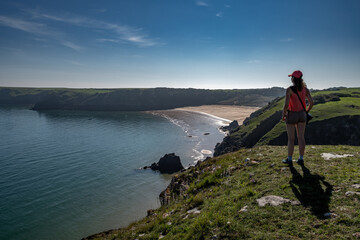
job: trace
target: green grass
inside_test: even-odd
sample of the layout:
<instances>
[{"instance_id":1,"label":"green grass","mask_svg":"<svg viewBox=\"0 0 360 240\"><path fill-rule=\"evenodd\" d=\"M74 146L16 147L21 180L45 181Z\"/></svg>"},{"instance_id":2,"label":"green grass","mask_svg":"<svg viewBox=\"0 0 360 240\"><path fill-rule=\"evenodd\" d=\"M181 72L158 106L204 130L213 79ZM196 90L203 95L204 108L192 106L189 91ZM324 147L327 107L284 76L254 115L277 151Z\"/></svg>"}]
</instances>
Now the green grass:
<instances>
[{"instance_id":1,"label":"green grass","mask_svg":"<svg viewBox=\"0 0 360 240\"><path fill-rule=\"evenodd\" d=\"M105 234L91 237L94 239L158 239L162 234L164 239L211 239L216 235L218 239L241 239L245 238L260 239L350 239L355 238L353 234L360 231L360 196L346 196L345 191L360 191L351 186L360 182L360 147L348 146L307 146L307 150L304 169L296 164L290 168L281 163L281 159L287 155L287 147L265 146L259 146L251 149L245 149L208 160L195 167L191 168L177 176L179 180L193 176L190 186L185 196L178 196L171 204L155 210L155 215L149 216L122 229L114 230ZM259 207L255 199L267 195L276 195L293 200L301 201L301 205L284 204L276 207L272 206ZM325 160L319 155L323 152L328 152L340 154L353 154L353 157L329 160ZM328 219L323 217L324 212L336 213L337 217ZM186 212L195 207L200 210L199 214L190 213ZM248 166L246 158L257 161ZM248 206L248 212L239 212L244 206Z\"/></svg>"},{"instance_id":2,"label":"green grass","mask_svg":"<svg viewBox=\"0 0 360 240\"><path fill-rule=\"evenodd\" d=\"M329 96L339 94L348 94L348 97L340 97L338 101L330 101L323 103L319 103L315 105L311 111L312 116L314 117L311 122L312 123L336 117L345 116L356 115L360 115L360 88L349 88L333 91L318 91L312 94L314 98L321 96ZM272 103L267 110L257 117L251 119L248 124L240 127L239 130L231 134L229 138L233 138L237 142L241 142L241 139L243 139L250 135L256 128L260 123L264 121L277 111L282 111L284 103L284 97ZM286 132L285 123L279 119L279 122L269 131L263 135L261 139L257 143L257 145L265 145Z\"/></svg>"}]
</instances>

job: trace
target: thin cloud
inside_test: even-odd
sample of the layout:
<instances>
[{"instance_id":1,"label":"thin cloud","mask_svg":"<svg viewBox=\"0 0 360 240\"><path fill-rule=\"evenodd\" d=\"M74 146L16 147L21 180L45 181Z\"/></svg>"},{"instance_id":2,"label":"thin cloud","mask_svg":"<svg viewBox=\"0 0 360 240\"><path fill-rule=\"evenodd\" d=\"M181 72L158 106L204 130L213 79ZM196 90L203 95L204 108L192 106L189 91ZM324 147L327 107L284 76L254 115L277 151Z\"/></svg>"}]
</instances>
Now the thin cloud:
<instances>
[{"instance_id":1,"label":"thin cloud","mask_svg":"<svg viewBox=\"0 0 360 240\"><path fill-rule=\"evenodd\" d=\"M147 47L161 44L156 41L150 38L143 32L141 28L137 28L131 27L124 25L110 23L89 18L85 17L78 16L71 14L63 14L62 16L52 15L35 10L25 10L29 13L35 18L40 19L44 19L56 21L61 22L80 27L95 29L106 30L116 34L116 38L118 43L122 43L126 42L134 44L141 47ZM110 42L116 42L115 40Z\"/></svg>"},{"instance_id":2,"label":"thin cloud","mask_svg":"<svg viewBox=\"0 0 360 240\"><path fill-rule=\"evenodd\" d=\"M223 16L223 12L219 12L215 15L218 17L222 17Z\"/></svg>"},{"instance_id":3,"label":"thin cloud","mask_svg":"<svg viewBox=\"0 0 360 240\"><path fill-rule=\"evenodd\" d=\"M21 19L3 16L0 16L0 25L20 30L37 35L50 36L57 35L60 34L53 31L50 31L50 30L45 24L27 21Z\"/></svg>"},{"instance_id":4,"label":"thin cloud","mask_svg":"<svg viewBox=\"0 0 360 240\"><path fill-rule=\"evenodd\" d=\"M69 41L61 41L61 43L62 45L72 49L76 51L80 51L84 48L80 46Z\"/></svg>"},{"instance_id":5,"label":"thin cloud","mask_svg":"<svg viewBox=\"0 0 360 240\"><path fill-rule=\"evenodd\" d=\"M230 8L232 6L230 5L224 5L226 8Z\"/></svg>"},{"instance_id":6,"label":"thin cloud","mask_svg":"<svg viewBox=\"0 0 360 240\"><path fill-rule=\"evenodd\" d=\"M76 51L81 51L79 50L84 49L80 46L67 40L63 40L64 38L64 34L60 32L50 29L46 24L28 21L21 19L3 16L0 16L0 25L8 27L26 32L32 34L36 36L35 40L40 41L46 41L46 39L39 37L47 37L56 40L60 44L64 46L72 49Z\"/></svg>"},{"instance_id":7,"label":"thin cloud","mask_svg":"<svg viewBox=\"0 0 360 240\"><path fill-rule=\"evenodd\" d=\"M196 5L200 6L204 6L205 7L209 6L206 2L199 0L197 0L196 3Z\"/></svg>"}]
</instances>

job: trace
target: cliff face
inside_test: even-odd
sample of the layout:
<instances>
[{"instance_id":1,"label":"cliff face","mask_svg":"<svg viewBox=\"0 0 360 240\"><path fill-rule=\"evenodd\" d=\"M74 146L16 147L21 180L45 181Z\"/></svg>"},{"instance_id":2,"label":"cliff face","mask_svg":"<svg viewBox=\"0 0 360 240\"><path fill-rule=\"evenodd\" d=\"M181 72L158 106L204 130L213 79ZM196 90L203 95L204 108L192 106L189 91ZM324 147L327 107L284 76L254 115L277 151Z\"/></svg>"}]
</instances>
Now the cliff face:
<instances>
[{"instance_id":1,"label":"cliff face","mask_svg":"<svg viewBox=\"0 0 360 240\"><path fill-rule=\"evenodd\" d=\"M313 94L315 104L311 113L315 117L306 128L305 137L307 144L315 144L319 145L334 144L360 145L360 100L359 89L346 89L342 88L329 91L318 91ZM223 142L216 145L214 155L217 156L238 150L243 147L252 147L256 145L287 145L287 136L285 123L281 121L281 115L284 102L284 98L280 98L274 100L266 106L253 113L249 118L244 121L244 124L234 131L228 136L224 138Z\"/></svg>"},{"instance_id":2,"label":"cliff face","mask_svg":"<svg viewBox=\"0 0 360 240\"><path fill-rule=\"evenodd\" d=\"M19 88L0 88L0 104L34 104L33 110L90 110L113 111L133 111L158 110L174 108L178 107L214 104L235 105L256 106L263 106L273 99L284 94L284 89L273 87L275 88L263 89L220 90L192 89L154 88L144 89L41 89Z\"/></svg>"},{"instance_id":3,"label":"cliff face","mask_svg":"<svg viewBox=\"0 0 360 240\"><path fill-rule=\"evenodd\" d=\"M245 147L249 148L254 146L261 138L263 136L275 126L279 121L282 115L282 111L277 111L264 120L259 123L255 129L248 134L240 138L236 138L232 136L228 136L223 139L223 142L216 144L215 149L214 156L218 156L226 153L235 151L241 148L241 147Z\"/></svg>"},{"instance_id":4,"label":"cliff face","mask_svg":"<svg viewBox=\"0 0 360 240\"><path fill-rule=\"evenodd\" d=\"M308 125L306 129L306 133L305 138L307 144L316 145L351 145L360 146L360 118L359 114L354 116L342 116L324 120L315 122ZM282 134L274 138L269 141L269 145L287 145L287 137L286 133L282 133Z\"/></svg>"}]
</instances>

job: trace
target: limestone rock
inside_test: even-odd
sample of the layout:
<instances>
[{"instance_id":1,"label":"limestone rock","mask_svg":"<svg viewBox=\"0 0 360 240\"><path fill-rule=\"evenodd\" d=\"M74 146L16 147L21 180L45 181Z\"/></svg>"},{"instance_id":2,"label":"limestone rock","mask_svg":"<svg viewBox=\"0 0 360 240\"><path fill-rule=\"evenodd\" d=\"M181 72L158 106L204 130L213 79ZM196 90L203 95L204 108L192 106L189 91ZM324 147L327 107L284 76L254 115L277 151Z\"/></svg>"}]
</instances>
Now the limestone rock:
<instances>
[{"instance_id":1,"label":"limestone rock","mask_svg":"<svg viewBox=\"0 0 360 240\"><path fill-rule=\"evenodd\" d=\"M248 206L247 205L245 206L239 210L239 213L243 212L247 212L248 210Z\"/></svg>"},{"instance_id":2,"label":"limestone rock","mask_svg":"<svg viewBox=\"0 0 360 240\"><path fill-rule=\"evenodd\" d=\"M344 194L347 196L357 195L360 196L360 192L348 191Z\"/></svg>"},{"instance_id":3,"label":"limestone rock","mask_svg":"<svg viewBox=\"0 0 360 240\"><path fill-rule=\"evenodd\" d=\"M353 234L354 237L359 238L360 238L360 232L357 232Z\"/></svg>"},{"instance_id":4,"label":"limestone rock","mask_svg":"<svg viewBox=\"0 0 360 240\"><path fill-rule=\"evenodd\" d=\"M194 208L192 209L187 211L187 213L188 213L191 214L189 213L195 214L199 214L202 212L196 208Z\"/></svg>"},{"instance_id":5,"label":"limestone rock","mask_svg":"<svg viewBox=\"0 0 360 240\"><path fill-rule=\"evenodd\" d=\"M328 153L321 153L321 157L325 160L330 160L334 158L342 158L355 156L352 154L343 154L343 155Z\"/></svg>"},{"instance_id":6,"label":"limestone rock","mask_svg":"<svg viewBox=\"0 0 360 240\"><path fill-rule=\"evenodd\" d=\"M267 195L269 196L265 196L256 200L259 206L263 207L264 206L268 204L272 206L277 206L285 203L289 203L292 205L300 205L300 202L298 201L294 201L284 198L283 198L279 196L271 195Z\"/></svg>"}]
</instances>

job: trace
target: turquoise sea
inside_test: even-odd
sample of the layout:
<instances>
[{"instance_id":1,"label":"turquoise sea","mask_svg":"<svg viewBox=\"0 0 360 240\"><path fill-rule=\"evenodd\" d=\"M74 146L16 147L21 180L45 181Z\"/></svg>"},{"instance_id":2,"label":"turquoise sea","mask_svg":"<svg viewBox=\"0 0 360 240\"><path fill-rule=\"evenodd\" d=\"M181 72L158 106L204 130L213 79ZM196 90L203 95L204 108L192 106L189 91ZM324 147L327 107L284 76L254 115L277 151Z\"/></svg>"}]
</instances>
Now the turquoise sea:
<instances>
[{"instance_id":1,"label":"turquoise sea","mask_svg":"<svg viewBox=\"0 0 360 240\"><path fill-rule=\"evenodd\" d=\"M141 112L102 112L80 111L50 111L38 112L19 107L0 106L0 239L14 240L37 239L79 239L98 232L125 226L132 222L145 216L148 209L160 207L158 196L171 180L171 175L165 175L149 170L139 169L142 167L158 161L164 154L173 152L180 157L185 168L210 155L201 150L213 150L216 143L221 141L224 136L217 128L225 123L213 117L196 113L175 111Z\"/></svg>"}]
</instances>

